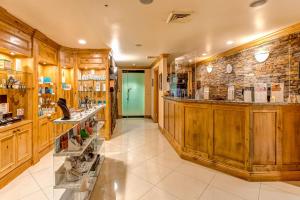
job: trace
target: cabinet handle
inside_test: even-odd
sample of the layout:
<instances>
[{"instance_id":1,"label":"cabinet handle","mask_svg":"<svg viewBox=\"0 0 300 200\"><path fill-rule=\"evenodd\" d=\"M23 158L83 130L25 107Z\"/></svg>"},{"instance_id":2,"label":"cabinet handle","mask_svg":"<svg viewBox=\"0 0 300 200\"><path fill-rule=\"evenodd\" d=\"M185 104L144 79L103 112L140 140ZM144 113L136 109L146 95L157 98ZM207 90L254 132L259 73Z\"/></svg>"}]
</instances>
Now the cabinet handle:
<instances>
[{"instance_id":1,"label":"cabinet handle","mask_svg":"<svg viewBox=\"0 0 300 200\"><path fill-rule=\"evenodd\" d=\"M8 144L6 148L8 149Z\"/></svg>"}]
</instances>

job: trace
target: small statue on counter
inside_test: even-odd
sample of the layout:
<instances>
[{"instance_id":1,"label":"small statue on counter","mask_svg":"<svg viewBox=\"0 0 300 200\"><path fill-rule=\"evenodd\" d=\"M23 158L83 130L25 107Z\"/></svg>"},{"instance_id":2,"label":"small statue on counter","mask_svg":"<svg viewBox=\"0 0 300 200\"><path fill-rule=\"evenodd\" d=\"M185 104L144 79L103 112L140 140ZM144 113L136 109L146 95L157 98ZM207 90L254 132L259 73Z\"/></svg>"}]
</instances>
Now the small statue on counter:
<instances>
[{"instance_id":1,"label":"small statue on counter","mask_svg":"<svg viewBox=\"0 0 300 200\"><path fill-rule=\"evenodd\" d=\"M59 98L58 102L57 103L59 107L60 107L62 111L64 116L61 120L69 120L71 118L69 109L68 108L66 104L66 100L62 98Z\"/></svg>"}]
</instances>

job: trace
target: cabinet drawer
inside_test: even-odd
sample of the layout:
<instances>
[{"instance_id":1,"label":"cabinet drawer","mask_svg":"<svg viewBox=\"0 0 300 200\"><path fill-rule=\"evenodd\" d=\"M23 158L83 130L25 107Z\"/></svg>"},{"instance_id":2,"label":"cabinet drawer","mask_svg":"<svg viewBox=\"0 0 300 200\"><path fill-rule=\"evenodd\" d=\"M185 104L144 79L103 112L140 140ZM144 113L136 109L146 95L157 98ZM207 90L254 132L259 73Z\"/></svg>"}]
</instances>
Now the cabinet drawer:
<instances>
[{"instance_id":1,"label":"cabinet drawer","mask_svg":"<svg viewBox=\"0 0 300 200\"><path fill-rule=\"evenodd\" d=\"M11 130L14 134L28 130L31 130L32 129L31 124L27 124L22 126L21 126L17 128Z\"/></svg>"}]
</instances>

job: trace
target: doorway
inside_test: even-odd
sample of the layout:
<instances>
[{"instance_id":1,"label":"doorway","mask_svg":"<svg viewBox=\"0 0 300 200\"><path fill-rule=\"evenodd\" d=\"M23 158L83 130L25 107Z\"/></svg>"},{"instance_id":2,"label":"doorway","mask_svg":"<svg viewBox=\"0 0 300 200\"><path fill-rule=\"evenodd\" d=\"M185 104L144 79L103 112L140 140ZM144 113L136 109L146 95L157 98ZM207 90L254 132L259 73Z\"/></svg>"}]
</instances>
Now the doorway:
<instances>
[{"instance_id":1,"label":"doorway","mask_svg":"<svg viewBox=\"0 0 300 200\"><path fill-rule=\"evenodd\" d=\"M123 117L144 117L145 113L145 74L144 70L123 70L122 75L122 113Z\"/></svg>"},{"instance_id":2,"label":"doorway","mask_svg":"<svg viewBox=\"0 0 300 200\"><path fill-rule=\"evenodd\" d=\"M153 102L153 121L156 123L158 123L159 119L159 111L158 106L159 102L158 99L159 95L159 91L158 87L159 77L158 68L156 69L154 69L154 74L153 85L154 89Z\"/></svg>"}]
</instances>

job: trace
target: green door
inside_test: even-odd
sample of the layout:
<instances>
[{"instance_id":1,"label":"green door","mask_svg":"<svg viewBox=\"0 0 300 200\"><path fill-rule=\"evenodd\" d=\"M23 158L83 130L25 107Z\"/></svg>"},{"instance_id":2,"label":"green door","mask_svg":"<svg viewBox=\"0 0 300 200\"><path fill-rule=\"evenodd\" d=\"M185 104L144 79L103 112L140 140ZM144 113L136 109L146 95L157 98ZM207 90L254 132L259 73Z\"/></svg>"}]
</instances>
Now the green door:
<instances>
[{"instance_id":1,"label":"green door","mask_svg":"<svg viewBox=\"0 0 300 200\"><path fill-rule=\"evenodd\" d=\"M144 116L145 105L145 96L144 75L144 71L123 71L122 78L122 114L123 116L134 117L134 116L139 117Z\"/></svg>"}]
</instances>

